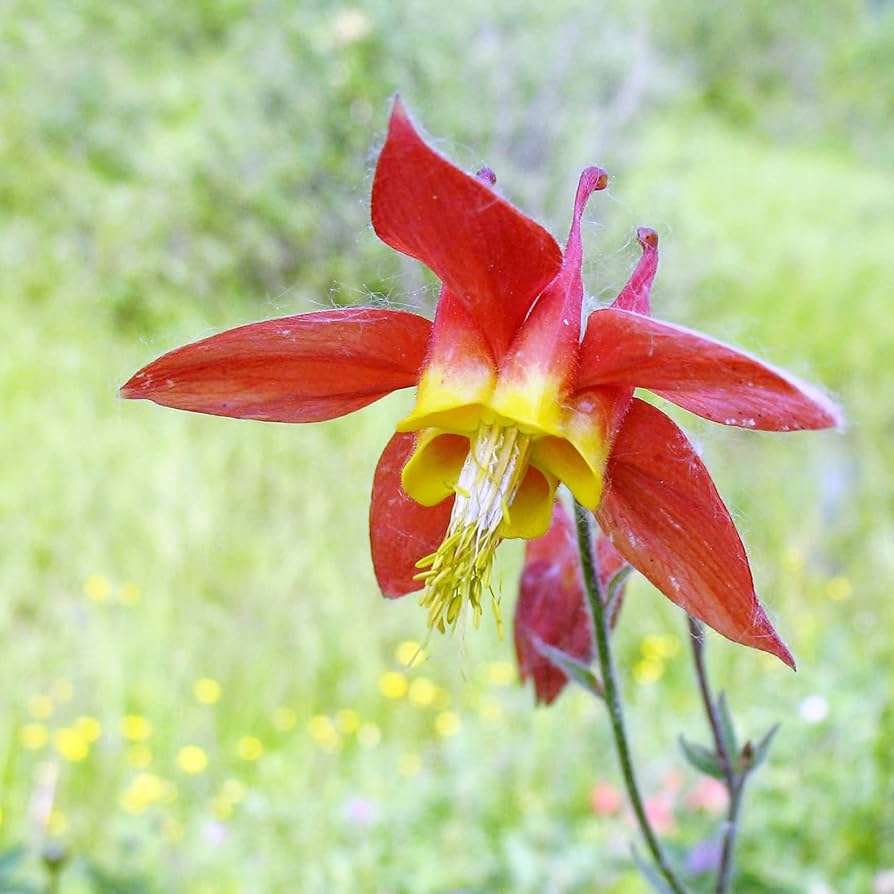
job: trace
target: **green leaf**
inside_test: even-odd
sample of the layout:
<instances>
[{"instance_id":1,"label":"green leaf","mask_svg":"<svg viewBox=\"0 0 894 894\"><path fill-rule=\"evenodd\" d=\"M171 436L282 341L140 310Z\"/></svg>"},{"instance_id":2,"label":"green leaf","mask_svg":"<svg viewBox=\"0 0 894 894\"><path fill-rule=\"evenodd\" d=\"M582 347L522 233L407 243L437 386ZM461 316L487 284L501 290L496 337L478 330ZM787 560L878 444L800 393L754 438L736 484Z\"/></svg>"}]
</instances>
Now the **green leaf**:
<instances>
[{"instance_id":1,"label":"green leaf","mask_svg":"<svg viewBox=\"0 0 894 894\"><path fill-rule=\"evenodd\" d=\"M600 680L588 665L574 658L561 650L546 643L539 639L535 639L534 643L540 654L561 671L572 681L599 698L604 698L604 691Z\"/></svg>"},{"instance_id":2,"label":"green leaf","mask_svg":"<svg viewBox=\"0 0 894 894\"><path fill-rule=\"evenodd\" d=\"M739 753L739 746L731 713L726 699L725 692L721 691L716 702L719 719L721 735L726 752L732 762Z\"/></svg>"},{"instance_id":3,"label":"green leaf","mask_svg":"<svg viewBox=\"0 0 894 894\"><path fill-rule=\"evenodd\" d=\"M684 756L688 763L696 769L705 774L721 780L726 779L719 756L712 750L699 744L687 741L684 737L680 735L679 743Z\"/></svg>"},{"instance_id":4,"label":"green leaf","mask_svg":"<svg viewBox=\"0 0 894 894\"><path fill-rule=\"evenodd\" d=\"M742 758L743 768L747 771L751 771L757 768L763 764L767 757L774 738L780 727L780 723L776 723L760 740L755 746L751 746L751 742L747 742L743 748ZM746 748L749 753L746 762Z\"/></svg>"},{"instance_id":5,"label":"green leaf","mask_svg":"<svg viewBox=\"0 0 894 894\"><path fill-rule=\"evenodd\" d=\"M631 566L625 565L611 578L608 584L605 599L605 614L607 618L611 619L615 612L617 600L621 592L622 587L627 578L633 570Z\"/></svg>"}]
</instances>

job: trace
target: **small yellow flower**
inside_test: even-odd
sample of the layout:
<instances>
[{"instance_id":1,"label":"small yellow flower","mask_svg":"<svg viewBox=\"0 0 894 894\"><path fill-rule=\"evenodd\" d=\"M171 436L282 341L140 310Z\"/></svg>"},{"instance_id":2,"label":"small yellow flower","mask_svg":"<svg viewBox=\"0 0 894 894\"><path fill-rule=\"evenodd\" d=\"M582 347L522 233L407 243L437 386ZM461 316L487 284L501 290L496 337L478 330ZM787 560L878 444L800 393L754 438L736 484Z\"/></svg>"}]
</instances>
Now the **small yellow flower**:
<instances>
[{"instance_id":1,"label":"small yellow flower","mask_svg":"<svg viewBox=\"0 0 894 894\"><path fill-rule=\"evenodd\" d=\"M417 775L421 769L421 761L418 755L410 753L405 753L401 755L399 762L399 770L400 774L406 777L411 777Z\"/></svg>"},{"instance_id":2,"label":"small yellow flower","mask_svg":"<svg viewBox=\"0 0 894 894\"><path fill-rule=\"evenodd\" d=\"M293 708L282 706L274 710L272 717L272 722L275 728L281 731L290 731L296 727L298 720L298 714Z\"/></svg>"},{"instance_id":3,"label":"small yellow flower","mask_svg":"<svg viewBox=\"0 0 894 894\"><path fill-rule=\"evenodd\" d=\"M29 699L27 708L32 717L41 720L47 719L54 713L55 707L53 700L49 696L42 694L38 694L33 696Z\"/></svg>"},{"instance_id":4,"label":"small yellow flower","mask_svg":"<svg viewBox=\"0 0 894 894\"><path fill-rule=\"evenodd\" d=\"M498 685L507 686L515 682L516 676L514 665L507 661L496 661L488 664L487 669L487 682L492 685Z\"/></svg>"},{"instance_id":5,"label":"small yellow flower","mask_svg":"<svg viewBox=\"0 0 894 894\"><path fill-rule=\"evenodd\" d=\"M417 641L407 640L400 643L395 651L395 657L398 663L405 667L408 667L421 664L427 657L423 647Z\"/></svg>"},{"instance_id":6,"label":"small yellow flower","mask_svg":"<svg viewBox=\"0 0 894 894\"><path fill-rule=\"evenodd\" d=\"M50 814L47 823L47 831L54 836L61 836L65 831L68 825L66 816L59 809L53 809Z\"/></svg>"},{"instance_id":7,"label":"small yellow flower","mask_svg":"<svg viewBox=\"0 0 894 894\"><path fill-rule=\"evenodd\" d=\"M2 826L3 820L3 816L4 816L2 808L0 808L0 826Z\"/></svg>"},{"instance_id":8,"label":"small yellow flower","mask_svg":"<svg viewBox=\"0 0 894 894\"><path fill-rule=\"evenodd\" d=\"M680 650L680 641L674 634L667 634L665 635L649 635L644 638L640 645L641 653L646 660L658 661L675 656Z\"/></svg>"},{"instance_id":9,"label":"small yellow flower","mask_svg":"<svg viewBox=\"0 0 894 894\"><path fill-rule=\"evenodd\" d=\"M215 703L221 698L221 688L219 683L214 679L207 677L197 679L194 685L194 696L200 703L210 705Z\"/></svg>"},{"instance_id":10,"label":"small yellow flower","mask_svg":"<svg viewBox=\"0 0 894 894\"><path fill-rule=\"evenodd\" d=\"M438 690L435 684L429 679L425 677L418 677L410 684L408 696L410 701L418 707L426 707L432 705L437 695Z\"/></svg>"},{"instance_id":11,"label":"small yellow flower","mask_svg":"<svg viewBox=\"0 0 894 894\"><path fill-rule=\"evenodd\" d=\"M461 723L459 716L455 713L450 711L443 711L436 716L435 721L435 730L439 736L445 737L454 736L460 731Z\"/></svg>"},{"instance_id":12,"label":"small yellow flower","mask_svg":"<svg viewBox=\"0 0 894 894\"><path fill-rule=\"evenodd\" d=\"M385 672L380 678L379 683L380 692L387 698L392 699L400 699L405 695L408 689L408 684L407 679L404 674L393 671Z\"/></svg>"},{"instance_id":13,"label":"small yellow flower","mask_svg":"<svg viewBox=\"0 0 894 894\"><path fill-rule=\"evenodd\" d=\"M58 703L67 703L71 701L74 693L74 688L72 683L66 679L58 679L50 686L50 696Z\"/></svg>"},{"instance_id":14,"label":"small yellow flower","mask_svg":"<svg viewBox=\"0 0 894 894\"><path fill-rule=\"evenodd\" d=\"M633 676L637 683L646 685L653 683L660 679L664 673L664 663L658 658L643 658L634 665L633 672Z\"/></svg>"},{"instance_id":15,"label":"small yellow flower","mask_svg":"<svg viewBox=\"0 0 894 894\"><path fill-rule=\"evenodd\" d=\"M84 594L88 599L98 602L104 602L108 600L111 590L111 585L109 579L102 575L95 574L87 577L84 582L83 589Z\"/></svg>"},{"instance_id":16,"label":"small yellow flower","mask_svg":"<svg viewBox=\"0 0 894 894\"><path fill-rule=\"evenodd\" d=\"M840 601L848 599L852 594L853 589L850 580L844 576L835 576L830 579L826 586L826 593L829 598L836 601Z\"/></svg>"},{"instance_id":17,"label":"small yellow flower","mask_svg":"<svg viewBox=\"0 0 894 894\"><path fill-rule=\"evenodd\" d=\"M135 768L141 769L149 766L152 761L152 752L148 745L138 743L128 746L126 754L128 764Z\"/></svg>"},{"instance_id":18,"label":"small yellow flower","mask_svg":"<svg viewBox=\"0 0 894 894\"><path fill-rule=\"evenodd\" d=\"M129 606L133 606L139 603L141 598L141 590L136 584L129 582L125 582L121 587L119 594L119 601L124 605Z\"/></svg>"},{"instance_id":19,"label":"small yellow flower","mask_svg":"<svg viewBox=\"0 0 894 894\"><path fill-rule=\"evenodd\" d=\"M87 715L83 715L78 717L75 723L75 727L87 741L89 743L93 743L100 738L102 730L101 724L97 718Z\"/></svg>"},{"instance_id":20,"label":"small yellow flower","mask_svg":"<svg viewBox=\"0 0 894 894\"><path fill-rule=\"evenodd\" d=\"M360 719L358 713L354 709L348 708L343 708L336 713L335 724L337 728L341 733L350 734L356 732L360 724Z\"/></svg>"},{"instance_id":21,"label":"small yellow flower","mask_svg":"<svg viewBox=\"0 0 894 894\"><path fill-rule=\"evenodd\" d=\"M138 773L119 797L119 805L127 812L133 814L140 814L149 806L166 798L170 793L171 785L154 774L148 773Z\"/></svg>"},{"instance_id":22,"label":"small yellow flower","mask_svg":"<svg viewBox=\"0 0 894 894\"><path fill-rule=\"evenodd\" d=\"M56 731L54 738L54 744L57 752L66 760L70 762L79 762L85 760L89 753L89 742L81 731L76 727L66 727Z\"/></svg>"},{"instance_id":23,"label":"small yellow flower","mask_svg":"<svg viewBox=\"0 0 894 894\"><path fill-rule=\"evenodd\" d=\"M381 732L379 728L375 723L369 722L365 722L359 728L357 734L357 740L363 747L370 748L375 747L381 740Z\"/></svg>"},{"instance_id":24,"label":"small yellow flower","mask_svg":"<svg viewBox=\"0 0 894 894\"><path fill-rule=\"evenodd\" d=\"M48 740L48 733L47 729L44 725L37 723L27 723L20 728L19 735L19 741L23 748L30 750L37 750L45 746Z\"/></svg>"},{"instance_id":25,"label":"small yellow flower","mask_svg":"<svg viewBox=\"0 0 894 894\"><path fill-rule=\"evenodd\" d=\"M645 659L656 661L663 657L662 653L663 651L661 641L661 637L657 635L648 635L640 642L640 650Z\"/></svg>"},{"instance_id":26,"label":"small yellow flower","mask_svg":"<svg viewBox=\"0 0 894 894\"><path fill-rule=\"evenodd\" d=\"M201 747L194 745L187 745L180 749L177 756L177 766L185 773L193 775L202 773L207 768L208 760L206 753Z\"/></svg>"},{"instance_id":27,"label":"small yellow flower","mask_svg":"<svg viewBox=\"0 0 894 894\"><path fill-rule=\"evenodd\" d=\"M308 730L311 736L318 745L325 751L332 753L339 751L343 745L340 737L332 720L327 715L315 715L308 723Z\"/></svg>"},{"instance_id":28,"label":"small yellow flower","mask_svg":"<svg viewBox=\"0 0 894 894\"><path fill-rule=\"evenodd\" d=\"M242 760L249 761L254 761L261 757L264 750L263 743L256 736L244 736L239 741L237 747L237 754Z\"/></svg>"},{"instance_id":29,"label":"small yellow flower","mask_svg":"<svg viewBox=\"0 0 894 894\"><path fill-rule=\"evenodd\" d=\"M162 779L155 774L147 773L140 773L135 776L130 785L131 790L136 794L144 801L148 803L161 800L165 791L165 785Z\"/></svg>"},{"instance_id":30,"label":"small yellow flower","mask_svg":"<svg viewBox=\"0 0 894 894\"><path fill-rule=\"evenodd\" d=\"M312 738L316 741L322 741L335 735L336 731L332 720L326 715L319 714L313 716L308 722L307 727Z\"/></svg>"},{"instance_id":31,"label":"small yellow flower","mask_svg":"<svg viewBox=\"0 0 894 894\"><path fill-rule=\"evenodd\" d=\"M133 714L128 714L123 718L121 726L123 736L130 741L143 741L149 738L152 732L152 726L149 720L141 715Z\"/></svg>"}]
</instances>

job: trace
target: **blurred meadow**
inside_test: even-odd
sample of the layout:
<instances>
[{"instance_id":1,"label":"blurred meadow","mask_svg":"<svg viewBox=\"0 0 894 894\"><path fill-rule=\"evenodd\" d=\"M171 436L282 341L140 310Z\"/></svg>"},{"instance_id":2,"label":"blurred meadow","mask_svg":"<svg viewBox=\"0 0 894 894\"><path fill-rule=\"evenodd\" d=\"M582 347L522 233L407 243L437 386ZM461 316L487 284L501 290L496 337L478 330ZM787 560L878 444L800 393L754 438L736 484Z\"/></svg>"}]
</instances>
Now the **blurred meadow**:
<instances>
[{"instance_id":1,"label":"blurred meadow","mask_svg":"<svg viewBox=\"0 0 894 894\"><path fill-rule=\"evenodd\" d=\"M798 659L799 672L710 635L710 663L748 737L783 721L771 758L752 783L745 809L738 890L750 892L870 892L894 866L894 677L891 660L894 562L894 313L894 4L887 0L718 4L559 0L544 4L425 3L211 0L124 3L5 0L0 25L0 456L0 626L0 890L76 892L643 892L645 884L627 863L635 829L611 800L619 779L602 708L575 690L544 710L517 683L511 639L499 640L489 620L464 638L425 639L424 614L413 598L386 604L375 586L367 548L367 504L374 462L412 396L401 392L347 419L305 428L200 417L117 400L116 387L156 354L230 325L338 304L382 302L430 313L435 287L427 273L378 242L369 225L367 196L392 94L397 91L440 149L468 170L489 163L507 197L564 237L579 169L598 162L612 174L611 190L590 202L585 229L587 287L594 305L611 300L636 260L635 226L655 226L663 243L654 314L733 342L824 386L846 407L846 433L767 435L720 429L675 412L699 446L741 528L768 611ZM681 853L716 832L720 814L679 757L677 735L705 741L679 610L636 579L616 639L645 788L663 812L661 828ZM512 617L521 547L502 549L504 613Z\"/></svg>"}]
</instances>

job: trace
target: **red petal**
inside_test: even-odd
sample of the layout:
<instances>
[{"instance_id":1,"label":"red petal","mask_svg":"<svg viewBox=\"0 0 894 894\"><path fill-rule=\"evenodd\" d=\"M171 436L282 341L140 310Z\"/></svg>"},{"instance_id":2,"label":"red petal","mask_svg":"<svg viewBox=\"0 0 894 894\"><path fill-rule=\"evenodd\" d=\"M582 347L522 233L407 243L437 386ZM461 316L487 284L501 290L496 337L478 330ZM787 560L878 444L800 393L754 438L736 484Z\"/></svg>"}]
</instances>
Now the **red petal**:
<instances>
[{"instance_id":1,"label":"red petal","mask_svg":"<svg viewBox=\"0 0 894 894\"><path fill-rule=\"evenodd\" d=\"M607 470L607 490L596 515L604 531L610 536L619 552L673 602L732 640L774 654L793 668L793 658L774 630L756 596L746 553L735 527L705 467L684 434L668 417L647 403L634 399L617 439Z\"/></svg>"},{"instance_id":2,"label":"red petal","mask_svg":"<svg viewBox=\"0 0 894 894\"><path fill-rule=\"evenodd\" d=\"M344 308L258 322L224 332L171 351L137 372L119 391L124 398L148 399L165 406L215 415L281 422L314 422L338 417L363 407L399 388L415 386L427 348L432 323L412 313L373 308Z\"/></svg>"},{"instance_id":3,"label":"red petal","mask_svg":"<svg viewBox=\"0 0 894 894\"><path fill-rule=\"evenodd\" d=\"M576 383L577 389L606 384L642 387L653 391L693 413L719 423L761 430L784 431L802 429L818 429L841 425L843 421L840 411L831 401L810 385L749 355L688 329L615 308L607 308L591 313L581 351L581 362Z\"/></svg>"},{"instance_id":4,"label":"red petal","mask_svg":"<svg viewBox=\"0 0 894 894\"><path fill-rule=\"evenodd\" d=\"M512 387L528 388L527 382L532 379L539 384L543 375L562 385L569 384L577 365L577 355L580 337L580 320L583 289L581 274L582 254L580 223L587 201L594 191L604 189L608 181L607 173L597 167L589 167L582 172L576 195L571 226L561 271L546 288L522 326L503 362L500 377L501 383L512 383Z\"/></svg>"},{"instance_id":5,"label":"red petal","mask_svg":"<svg viewBox=\"0 0 894 894\"><path fill-rule=\"evenodd\" d=\"M532 679L537 700L548 704L555 700L568 681L566 675L540 652L536 643L541 642L559 649L577 660L589 663L593 656L592 627L582 583L575 532L571 521L561 503L556 502L552 522L547 534L527 543L520 594L516 609L514 635L521 680Z\"/></svg>"},{"instance_id":6,"label":"red petal","mask_svg":"<svg viewBox=\"0 0 894 894\"><path fill-rule=\"evenodd\" d=\"M434 552L444 539L454 501L452 497L433 507L424 507L411 499L401 488L401 472L415 445L415 435L411 433L398 433L392 437L382 454L375 472L370 509L370 538L373 563L377 580L385 597L396 598L422 588L423 582L413 579L420 572L415 563L421 558Z\"/></svg>"},{"instance_id":7,"label":"red petal","mask_svg":"<svg viewBox=\"0 0 894 894\"><path fill-rule=\"evenodd\" d=\"M379 237L394 248L424 262L448 286L468 304L489 336L495 355L500 358L537 295L556 276L562 261L561 251L550 234L495 193L486 183L466 174L428 146L417 133L399 100L395 100L386 141L377 164L372 193L372 224Z\"/></svg>"},{"instance_id":8,"label":"red petal","mask_svg":"<svg viewBox=\"0 0 894 894\"><path fill-rule=\"evenodd\" d=\"M657 270L658 258L658 237L656 232L650 228L640 227L637 231L638 241L643 250L641 257L633 273L618 296L613 303L613 307L646 315L650 314L650 291Z\"/></svg>"}]
</instances>

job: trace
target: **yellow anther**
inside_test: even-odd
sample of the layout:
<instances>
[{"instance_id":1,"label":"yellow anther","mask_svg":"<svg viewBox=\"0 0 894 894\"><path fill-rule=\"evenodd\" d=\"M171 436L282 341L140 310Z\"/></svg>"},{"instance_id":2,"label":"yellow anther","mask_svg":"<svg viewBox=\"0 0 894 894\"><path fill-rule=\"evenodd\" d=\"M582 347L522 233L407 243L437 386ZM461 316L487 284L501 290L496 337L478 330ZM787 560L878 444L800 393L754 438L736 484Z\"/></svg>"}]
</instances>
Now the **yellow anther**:
<instances>
[{"instance_id":1,"label":"yellow anther","mask_svg":"<svg viewBox=\"0 0 894 894\"><path fill-rule=\"evenodd\" d=\"M469 452L455 487L456 497L447 533L443 542L436 552L419 560L415 567L422 569L414 578L426 582L420 604L428 609L428 626L442 631L457 624L465 604L471 606L472 622L476 627L480 621L484 593L491 593L498 629L502 631L502 620L490 584L490 576L494 553L502 539L498 532L502 524L508 519L511 506L528 466L531 438L512 426L484 423L470 441Z\"/></svg>"}]
</instances>

